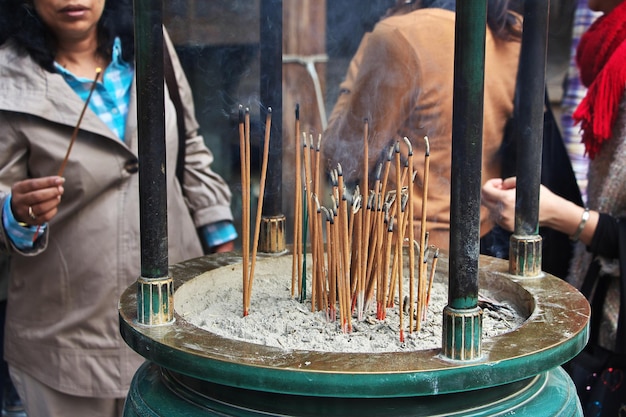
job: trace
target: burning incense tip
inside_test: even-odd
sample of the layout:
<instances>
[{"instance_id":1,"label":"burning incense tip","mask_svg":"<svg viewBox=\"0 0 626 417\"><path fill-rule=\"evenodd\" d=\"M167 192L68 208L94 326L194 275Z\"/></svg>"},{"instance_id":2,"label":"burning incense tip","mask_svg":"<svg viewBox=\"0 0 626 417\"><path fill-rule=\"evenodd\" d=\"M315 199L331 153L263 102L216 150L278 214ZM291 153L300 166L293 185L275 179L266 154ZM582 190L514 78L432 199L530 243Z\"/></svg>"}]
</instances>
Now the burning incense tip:
<instances>
[{"instance_id":1,"label":"burning incense tip","mask_svg":"<svg viewBox=\"0 0 626 417\"><path fill-rule=\"evenodd\" d=\"M403 139L403 140L406 144L408 148L408 155L411 156L413 155L413 150L412 145L409 139L405 136Z\"/></svg>"},{"instance_id":2,"label":"burning incense tip","mask_svg":"<svg viewBox=\"0 0 626 417\"><path fill-rule=\"evenodd\" d=\"M343 171L342 167L340 163L337 164L337 168L336 172L337 176L343 176Z\"/></svg>"},{"instance_id":3,"label":"burning incense tip","mask_svg":"<svg viewBox=\"0 0 626 417\"><path fill-rule=\"evenodd\" d=\"M270 107L269 106L267 111L269 115L270 114L272 113L272 108Z\"/></svg>"},{"instance_id":4,"label":"burning incense tip","mask_svg":"<svg viewBox=\"0 0 626 417\"><path fill-rule=\"evenodd\" d=\"M359 210L362 198L360 195L358 195L354 198L353 203L353 214L356 214L358 211Z\"/></svg>"},{"instance_id":5,"label":"burning incense tip","mask_svg":"<svg viewBox=\"0 0 626 417\"><path fill-rule=\"evenodd\" d=\"M393 159L394 149L394 145L391 145L389 148L388 154L387 158L389 162L390 161Z\"/></svg>"},{"instance_id":6,"label":"burning incense tip","mask_svg":"<svg viewBox=\"0 0 626 417\"><path fill-rule=\"evenodd\" d=\"M239 105L238 114L239 120L239 124L243 124L244 122L244 113L243 106L241 105Z\"/></svg>"},{"instance_id":7,"label":"burning incense tip","mask_svg":"<svg viewBox=\"0 0 626 417\"><path fill-rule=\"evenodd\" d=\"M295 116L296 120L299 120L300 118L300 107L299 103L297 103L295 109Z\"/></svg>"},{"instance_id":8,"label":"burning incense tip","mask_svg":"<svg viewBox=\"0 0 626 417\"><path fill-rule=\"evenodd\" d=\"M424 139L426 147L425 156L429 156L430 154L430 149L429 140L428 136L424 136Z\"/></svg>"},{"instance_id":9,"label":"burning incense tip","mask_svg":"<svg viewBox=\"0 0 626 417\"><path fill-rule=\"evenodd\" d=\"M382 163L378 163L376 169L375 179L378 180L382 179L381 178L381 175L383 166Z\"/></svg>"},{"instance_id":10,"label":"burning incense tip","mask_svg":"<svg viewBox=\"0 0 626 417\"><path fill-rule=\"evenodd\" d=\"M316 194L312 194L312 197L316 205L317 210L318 214L321 210L321 208L319 200Z\"/></svg>"},{"instance_id":11,"label":"burning incense tip","mask_svg":"<svg viewBox=\"0 0 626 417\"><path fill-rule=\"evenodd\" d=\"M396 153L400 153L400 148L399 141L396 141L395 145L394 146L394 152Z\"/></svg>"}]
</instances>

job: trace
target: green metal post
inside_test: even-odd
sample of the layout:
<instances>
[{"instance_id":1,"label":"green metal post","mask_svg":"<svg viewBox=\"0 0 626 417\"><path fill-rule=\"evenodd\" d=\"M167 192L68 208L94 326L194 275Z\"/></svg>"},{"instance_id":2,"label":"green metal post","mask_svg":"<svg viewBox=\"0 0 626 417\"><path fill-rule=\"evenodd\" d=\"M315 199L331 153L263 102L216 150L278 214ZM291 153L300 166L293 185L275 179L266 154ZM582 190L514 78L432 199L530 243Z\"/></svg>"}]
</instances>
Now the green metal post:
<instances>
[{"instance_id":1,"label":"green metal post","mask_svg":"<svg viewBox=\"0 0 626 417\"><path fill-rule=\"evenodd\" d=\"M521 64L519 70L518 79L520 95L516 104L519 131L515 132L517 139L517 175L515 229L510 239L510 273L517 276L536 277L541 275L542 239L538 232L539 192L541 173L545 83L546 57L548 24L549 0L525 0L522 43L520 57Z\"/></svg>"},{"instance_id":2,"label":"green metal post","mask_svg":"<svg viewBox=\"0 0 626 417\"><path fill-rule=\"evenodd\" d=\"M168 275L167 197L165 172L162 167L166 166L164 102L162 2L158 0L135 0L134 5L136 56L137 109L139 145L138 149L140 162L139 168L140 216L141 246L141 277L137 280L138 318L139 323L149 325L159 325L173 322L173 288L172 279Z\"/></svg>"},{"instance_id":3,"label":"green metal post","mask_svg":"<svg viewBox=\"0 0 626 417\"><path fill-rule=\"evenodd\" d=\"M452 159L449 292L448 304L444 310L442 352L445 357L455 360L473 360L481 357L482 312L478 305L478 274L481 174L484 88L484 68L487 0L457 1L456 10L454 93L453 110Z\"/></svg>"}]
</instances>

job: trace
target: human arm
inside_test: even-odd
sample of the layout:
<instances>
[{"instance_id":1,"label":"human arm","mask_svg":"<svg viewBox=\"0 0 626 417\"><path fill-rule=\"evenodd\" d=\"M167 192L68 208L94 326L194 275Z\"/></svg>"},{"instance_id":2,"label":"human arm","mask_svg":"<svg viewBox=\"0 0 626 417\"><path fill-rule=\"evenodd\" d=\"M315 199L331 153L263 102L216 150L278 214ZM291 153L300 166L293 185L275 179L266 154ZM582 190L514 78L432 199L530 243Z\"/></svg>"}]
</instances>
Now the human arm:
<instances>
[{"instance_id":1,"label":"human arm","mask_svg":"<svg viewBox=\"0 0 626 417\"><path fill-rule=\"evenodd\" d=\"M183 113L185 133L185 141L183 179L179 184L190 212L204 242L204 246L209 248L209 252L221 252L234 249L234 240L238 236L232 221L232 215L230 211L230 191L227 185L221 177L211 169L213 155L204 143L204 139L198 133L199 126L196 120L191 89L166 31L164 35L174 74L176 79L175 83L168 82L169 89L177 85L182 108L174 109Z\"/></svg>"},{"instance_id":2,"label":"human arm","mask_svg":"<svg viewBox=\"0 0 626 417\"><path fill-rule=\"evenodd\" d=\"M575 235L580 227L585 209L555 194L542 185L540 189L539 214L539 226L548 227L571 236ZM482 188L482 205L487 207L493 220L506 230L514 232L515 222L515 209L516 177L504 179L496 178L488 180ZM578 239L586 245L590 245L598 224L599 215L597 211L589 210L589 216L582 226Z\"/></svg>"}]
</instances>

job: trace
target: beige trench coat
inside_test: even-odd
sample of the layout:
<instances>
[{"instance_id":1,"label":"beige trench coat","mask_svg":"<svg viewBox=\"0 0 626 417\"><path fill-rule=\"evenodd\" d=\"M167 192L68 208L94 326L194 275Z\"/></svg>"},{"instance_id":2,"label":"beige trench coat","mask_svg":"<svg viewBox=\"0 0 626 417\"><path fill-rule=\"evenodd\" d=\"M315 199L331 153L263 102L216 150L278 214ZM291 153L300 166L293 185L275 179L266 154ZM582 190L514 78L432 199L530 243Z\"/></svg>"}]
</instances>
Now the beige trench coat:
<instances>
[{"instance_id":1,"label":"beige trench coat","mask_svg":"<svg viewBox=\"0 0 626 417\"><path fill-rule=\"evenodd\" d=\"M60 391L79 396L125 397L135 370L143 360L126 345L119 335L118 304L120 294L140 276L140 249L136 95L133 89L125 143L119 140L93 112L87 111L64 174L65 192L57 214L32 251L20 251L10 244L3 227L0 231L0 251L11 253L12 264L6 330L5 357L10 364L23 370L42 382ZM0 195L2 204L13 183L24 178L56 175L66 151L72 132L84 103L71 89L60 75L44 71L27 56L18 54L12 46L5 44L0 50ZM229 188L210 167L213 157L198 134L192 104L187 109L187 154L184 197L175 175L175 162L178 145L175 110L166 90L166 122L167 162L169 257L170 264L202 254L195 227L222 220L232 220ZM183 103L192 103L191 93L178 61L173 58Z\"/></svg>"}]
</instances>

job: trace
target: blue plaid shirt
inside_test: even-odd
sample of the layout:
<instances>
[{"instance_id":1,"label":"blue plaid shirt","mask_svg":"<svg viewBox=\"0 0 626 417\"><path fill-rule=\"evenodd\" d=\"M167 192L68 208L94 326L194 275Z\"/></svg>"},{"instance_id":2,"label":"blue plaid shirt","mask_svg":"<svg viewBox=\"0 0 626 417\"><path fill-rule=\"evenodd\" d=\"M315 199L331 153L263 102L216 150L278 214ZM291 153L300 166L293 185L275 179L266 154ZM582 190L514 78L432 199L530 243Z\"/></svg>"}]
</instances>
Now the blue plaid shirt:
<instances>
[{"instance_id":1,"label":"blue plaid shirt","mask_svg":"<svg viewBox=\"0 0 626 417\"><path fill-rule=\"evenodd\" d=\"M117 136L120 140L124 140L126 120L129 108L131 89L134 73L133 67L121 59L121 42L117 37L113 45L111 62L105 70L95 88L89 103L89 107ZM55 62L56 71L60 73L68 84L84 102L87 98L94 79L77 77L60 65Z\"/></svg>"},{"instance_id":2,"label":"blue plaid shirt","mask_svg":"<svg viewBox=\"0 0 626 417\"><path fill-rule=\"evenodd\" d=\"M89 107L117 136L121 140L125 140L125 128L129 107L131 88L134 75L134 70L131 64L126 62L122 58L121 39L116 38L113 45L111 62L102 74L93 92L89 102ZM32 248L34 244L34 235L37 231L37 227L25 226L16 220L10 208L11 195L5 201L2 219L6 231L15 246L23 250ZM201 233L208 247L214 247L236 239L237 233L231 221L221 221L201 227ZM87 98L94 79L77 77L73 74L55 62L56 70L60 73L71 88L85 101ZM39 228L39 235L43 234L46 224Z\"/></svg>"}]
</instances>

